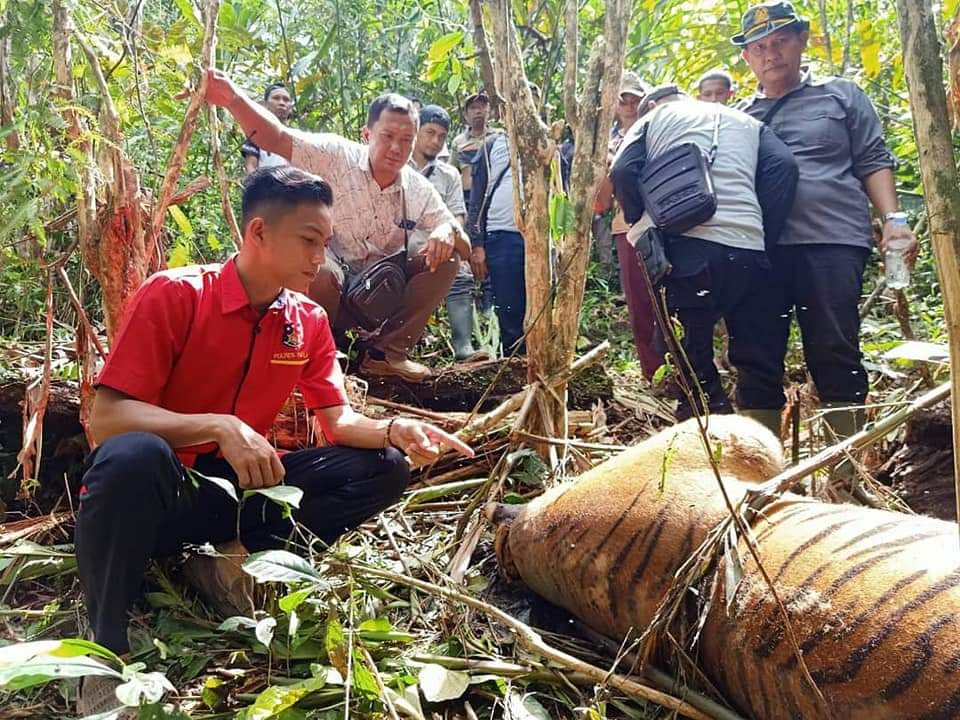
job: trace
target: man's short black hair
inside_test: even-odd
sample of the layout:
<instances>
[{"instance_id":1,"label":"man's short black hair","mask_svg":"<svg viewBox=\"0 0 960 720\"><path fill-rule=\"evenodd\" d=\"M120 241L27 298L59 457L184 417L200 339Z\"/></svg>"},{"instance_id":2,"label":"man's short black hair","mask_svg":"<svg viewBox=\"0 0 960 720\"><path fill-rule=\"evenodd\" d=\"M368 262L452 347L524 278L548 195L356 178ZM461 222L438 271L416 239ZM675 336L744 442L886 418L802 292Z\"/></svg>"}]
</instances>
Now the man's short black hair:
<instances>
[{"instance_id":1,"label":"man's short black hair","mask_svg":"<svg viewBox=\"0 0 960 720\"><path fill-rule=\"evenodd\" d=\"M375 99L369 106L366 125L369 129L378 121L384 112L390 112L407 114L413 119L415 124L419 127L419 114L411 99L397 93L384 93Z\"/></svg>"},{"instance_id":2,"label":"man's short black hair","mask_svg":"<svg viewBox=\"0 0 960 720\"><path fill-rule=\"evenodd\" d=\"M264 102L268 101L271 95L275 90L282 89L287 90L286 84L282 83L272 83L265 89L263 97Z\"/></svg>"},{"instance_id":3,"label":"man's short black hair","mask_svg":"<svg viewBox=\"0 0 960 720\"><path fill-rule=\"evenodd\" d=\"M288 209L305 202L317 203L330 207L333 203L333 192L329 183L320 177L291 166L290 165L259 168L245 178L242 200L242 224L244 228L253 217L261 215L266 211L279 207Z\"/></svg>"},{"instance_id":4,"label":"man's short black hair","mask_svg":"<svg viewBox=\"0 0 960 720\"><path fill-rule=\"evenodd\" d=\"M698 91L702 91L702 84L711 80L719 80L724 82L729 90L733 88L733 79L730 73L725 70L717 68L709 71L703 74L699 79L697 83L697 87Z\"/></svg>"}]
</instances>

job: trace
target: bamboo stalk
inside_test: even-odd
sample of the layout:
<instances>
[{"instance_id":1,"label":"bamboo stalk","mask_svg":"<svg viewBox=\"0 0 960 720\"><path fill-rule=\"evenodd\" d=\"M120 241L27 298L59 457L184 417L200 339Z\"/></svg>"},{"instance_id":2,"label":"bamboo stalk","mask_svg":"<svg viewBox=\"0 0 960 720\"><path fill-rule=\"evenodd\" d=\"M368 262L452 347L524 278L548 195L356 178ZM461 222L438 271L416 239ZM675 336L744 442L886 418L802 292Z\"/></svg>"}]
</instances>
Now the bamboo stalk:
<instances>
[{"instance_id":1,"label":"bamboo stalk","mask_svg":"<svg viewBox=\"0 0 960 720\"><path fill-rule=\"evenodd\" d=\"M375 662L366 647L361 647L361 651L365 664L373 675L379 689L382 702L386 708L391 720L400 720L396 710L390 698L385 684Z\"/></svg>"},{"instance_id":2,"label":"bamboo stalk","mask_svg":"<svg viewBox=\"0 0 960 720\"><path fill-rule=\"evenodd\" d=\"M548 444L573 447L585 450L590 450L602 452L613 452L618 453L629 449L630 446L586 442L571 439L555 438L550 438L535 434L523 431L517 431L516 434L519 438L528 439Z\"/></svg>"},{"instance_id":3,"label":"bamboo stalk","mask_svg":"<svg viewBox=\"0 0 960 720\"><path fill-rule=\"evenodd\" d=\"M401 413L408 414L424 418L439 423L448 424L457 424L462 422L449 414L437 412L415 407L374 396L368 396L367 401L367 405L377 405L389 409L395 410Z\"/></svg>"},{"instance_id":4,"label":"bamboo stalk","mask_svg":"<svg viewBox=\"0 0 960 720\"><path fill-rule=\"evenodd\" d=\"M942 384L911 402L905 407L895 412L837 444L825 449L795 466L770 479L754 490L748 492L747 498L772 498L776 495L788 490L801 480L816 471L834 465L847 457L847 453L864 449L900 426L920 411L929 408L950 397L950 382Z\"/></svg>"}]
</instances>

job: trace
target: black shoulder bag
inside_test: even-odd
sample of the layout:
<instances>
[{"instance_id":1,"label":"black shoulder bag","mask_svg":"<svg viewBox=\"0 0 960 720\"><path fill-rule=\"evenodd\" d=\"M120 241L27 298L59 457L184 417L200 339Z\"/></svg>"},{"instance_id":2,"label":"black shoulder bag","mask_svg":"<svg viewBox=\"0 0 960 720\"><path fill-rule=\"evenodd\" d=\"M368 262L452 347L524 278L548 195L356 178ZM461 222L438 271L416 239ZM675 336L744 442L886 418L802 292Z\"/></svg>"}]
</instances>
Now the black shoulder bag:
<instances>
[{"instance_id":1,"label":"black shoulder bag","mask_svg":"<svg viewBox=\"0 0 960 720\"><path fill-rule=\"evenodd\" d=\"M345 276L342 302L354 320L365 330L372 332L379 330L400 308L407 282L406 273L408 254L409 231L404 192L401 188L401 203L403 216L401 222L404 234L404 248L379 260L357 273L346 272Z\"/></svg>"},{"instance_id":2,"label":"black shoulder bag","mask_svg":"<svg viewBox=\"0 0 960 720\"><path fill-rule=\"evenodd\" d=\"M667 235L675 236L680 235L710 219L716 212L717 198L711 172L717 153L721 113L717 112L714 123L712 144L709 152L703 150L697 143L687 142L673 146L652 160L648 160L640 176L640 189L644 205L653 223ZM645 132L641 142L646 142Z\"/></svg>"}]
</instances>

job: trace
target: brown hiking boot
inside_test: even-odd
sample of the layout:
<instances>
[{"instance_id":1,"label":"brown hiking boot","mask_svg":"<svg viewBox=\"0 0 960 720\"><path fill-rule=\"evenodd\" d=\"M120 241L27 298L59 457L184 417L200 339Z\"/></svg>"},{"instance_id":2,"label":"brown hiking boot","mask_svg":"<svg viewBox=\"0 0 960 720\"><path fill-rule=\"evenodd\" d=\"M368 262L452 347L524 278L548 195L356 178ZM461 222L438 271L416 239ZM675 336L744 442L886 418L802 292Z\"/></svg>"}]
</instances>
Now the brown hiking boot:
<instances>
[{"instance_id":1,"label":"brown hiking boot","mask_svg":"<svg viewBox=\"0 0 960 720\"><path fill-rule=\"evenodd\" d=\"M77 705L78 716L82 718L90 716L100 715L121 708L122 704L116 695L116 689L124 682L120 679L115 677L91 675L82 678ZM139 712L137 708L126 708L117 716L115 720L135 720Z\"/></svg>"},{"instance_id":2,"label":"brown hiking boot","mask_svg":"<svg viewBox=\"0 0 960 720\"><path fill-rule=\"evenodd\" d=\"M189 557L183 567L184 574L187 580L200 596L224 618L238 615L245 616L252 616L254 609L254 579L242 570L242 564L250 555L238 538L216 546L217 555L194 554Z\"/></svg>"},{"instance_id":3,"label":"brown hiking boot","mask_svg":"<svg viewBox=\"0 0 960 720\"><path fill-rule=\"evenodd\" d=\"M375 357L368 351L360 366L360 371L366 374L384 376L396 376L413 383L420 383L426 380L432 374L429 367L406 358L390 358L385 355L381 358Z\"/></svg>"}]
</instances>

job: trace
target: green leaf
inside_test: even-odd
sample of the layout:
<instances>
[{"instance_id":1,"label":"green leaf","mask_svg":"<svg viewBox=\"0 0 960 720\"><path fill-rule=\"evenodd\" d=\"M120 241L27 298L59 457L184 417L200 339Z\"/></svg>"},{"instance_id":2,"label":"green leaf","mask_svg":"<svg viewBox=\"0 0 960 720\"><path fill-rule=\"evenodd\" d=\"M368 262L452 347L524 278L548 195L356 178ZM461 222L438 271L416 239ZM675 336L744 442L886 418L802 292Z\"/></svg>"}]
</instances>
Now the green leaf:
<instances>
[{"instance_id":1,"label":"green leaf","mask_svg":"<svg viewBox=\"0 0 960 720\"><path fill-rule=\"evenodd\" d=\"M202 28L203 26L202 18L191 0L174 0L175 3L180 10L184 18L195 23L197 27Z\"/></svg>"},{"instance_id":2,"label":"green leaf","mask_svg":"<svg viewBox=\"0 0 960 720\"><path fill-rule=\"evenodd\" d=\"M217 710L223 705L228 693L228 688L224 686L223 680L213 677L208 677L205 681L201 693L201 701L211 710Z\"/></svg>"},{"instance_id":3,"label":"green leaf","mask_svg":"<svg viewBox=\"0 0 960 720\"><path fill-rule=\"evenodd\" d=\"M230 481L223 478L205 475L191 468L186 468L187 474L194 479L200 479L212 483L221 489L235 501L239 503L236 487Z\"/></svg>"},{"instance_id":4,"label":"green leaf","mask_svg":"<svg viewBox=\"0 0 960 720\"><path fill-rule=\"evenodd\" d=\"M415 684L404 687L402 695L390 687L386 688L387 694L398 713L413 720L425 720L425 718L420 701L418 690L418 686Z\"/></svg>"},{"instance_id":5,"label":"green leaf","mask_svg":"<svg viewBox=\"0 0 960 720\"><path fill-rule=\"evenodd\" d=\"M368 698L373 699L379 698L380 694L379 686L373 674L365 663L363 658L359 651L354 651L352 673L352 682L354 689L358 691Z\"/></svg>"},{"instance_id":6,"label":"green leaf","mask_svg":"<svg viewBox=\"0 0 960 720\"><path fill-rule=\"evenodd\" d=\"M251 575L259 582L309 582L317 586L328 587L328 583L324 579L309 562L291 552L283 550L268 550L251 555L243 564L244 571Z\"/></svg>"},{"instance_id":7,"label":"green leaf","mask_svg":"<svg viewBox=\"0 0 960 720\"><path fill-rule=\"evenodd\" d=\"M549 206L550 224L551 234L556 240L565 237L571 233L573 229L575 221L575 213L572 205L563 193L557 193L551 196Z\"/></svg>"},{"instance_id":8,"label":"green leaf","mask_svg":"<svg viewBox=\"0 0 960 720\"><path fill-rule=\"evenodd\" d=\"M388 632L392 631L394 628L388 619L384 618L373 618L361 622L357 629L359 631Z\"/></svg>"},{"instance_id":9,"label":"green leaf","mask_svg":"<svg viewBox=\"0 0 960 720\"><path fill-rule=\"evenodd\" d=\"M118 656L108 649L91 641L75 638L70 638L61 640L46 640L11 644L0 648L0 669L13 665L17 665L35 658L49 657L58 658L69 658L90 655L96 656L110 661L119 665L123 664Z\"/></svg>"},{"instance_id":10,"label":"green leaf","mask_svg":"<svg viewBox=\"0 0 960 720\"><path fill-rule=\"evenodd\" d=\"M194 237L194 231L192 225L189 220L180 208L176 205L172 205L167 208L170 214L178 227L185 237L190 238Z\"/></svg>"},{"instance_id":11,"label":"green leaf","mask_svg":"<svg viewBox=\"0 0 960 720\"><path fill-rule=\"evenodd\" d=\"M168 268L176 268L191 264L192 258L192 253L189 246L182 244L176 244L171 251L168 260Z\"/></svg>"},{"instance_id":12,"label":"green leaf","mask_svg":"<svg viewBox=\"0 0 960 720\"><path fill-rule=\"evenodd\" d=\"M439 702L456 699L462 696L470 684L470 675L464 672L451 670L436 664L426 664L419 672L418 679L421 690L426 700L430 702Z\"/></svg>"},{"instance_id":13,"label":"green leaf","mask_svg":"<svg viewBox=\"0 0 960 720\"><path fill-rule=\"evenodd\" d=\"M443 61L430 62L424 75L424 80L427 82L433 82L438 79L447 66L446 60L441 60Z\"/></svg>"},{"instance_id":14,"label":"green leaf","mask_svg":"<svg viewBox=\"0 0 960 720\"><path fill-rule=\"evenodd\" d=\"M462 81L462 75L458 74L452 74L448 80L447 85L447 90L452 96L456 93L460 86Z\"/></svg>"},{"instance_id":15,"label":"green leaf","mask_svg":"<svg viewBox=\"0 0 960 720\"><path fill-rule=\"evenodd\" d=\"M284 595L278 602L280 609L287 613L294 611L298 607L315 591L311 588L300 590Z\"/></svg>"},{"instance_id":16,"label":"green leaf","mask_svg":"<svg viewBox=\"0 0 960 720\"><path fill-rule=\"evenodd\" d=\"M345 677L347 676L348 657L347 648L347 640L342 626L338 618L332 615L327 620L324 637L324 646L327 653L329 663L335 668Z\"/></svg>"},{"instance_id":17,"label":"green leaf","mask_svg":"<svg viewBox=\"0 0 960 720\"><path fill-rule=\"evenodd\" d=\"M276 486L260 488L244 491L244 499L256 494L262 495L279 504L299 508L304 494L303 490L294 486L282 485L276 485Z\"/></svg>"},{"instance_id":18,"label":"green leaf","mask_svg":"<svg viewBox=\"0 0 960 720\"><path fill-rule=\"evenodd\" d=\"M49 656L38 656L21 663L0 669L0 687L10 690L20 690L60 679L97 675L121 678L121 674L97 660L84 656L56 658Z\"/></svg>"},{"instance_id":19,"label":"green leaf","mask_svg":"<svg viewBox=\"0 0 960 720\"><path fill-rule=\"evenodd\" d=\"M428 50L427 59L432 62L438 62L446 59L452 50L461 43L465 34L463 30L459 30L444 35L433 42Z\"/></svg>"},{"instance_id":20,"label":"green leaf","mask_svg":"<svg viewBox=\"0 0 960 720\"><path fill-rule=\"evenodd\" d=\"M168 46L161 47L158 53L160 56L171 60L179 66L183 67L190 64L193 58L190 47L184 44Z\"/></svg>"},{"instance_id":21,"label":"green leaf","mask_svg":"<svg viewBox=\"0 0 960 720\"><path fill-rule=\"evenodd\" d=\"M252 705L241 712L238 716L242 720L269 720L280 717L284 710L290 708L310 693L323 688L324 684L324 679L314 677L291 686L272 686L261 692Z\"/></svg>"}]
</instances>

